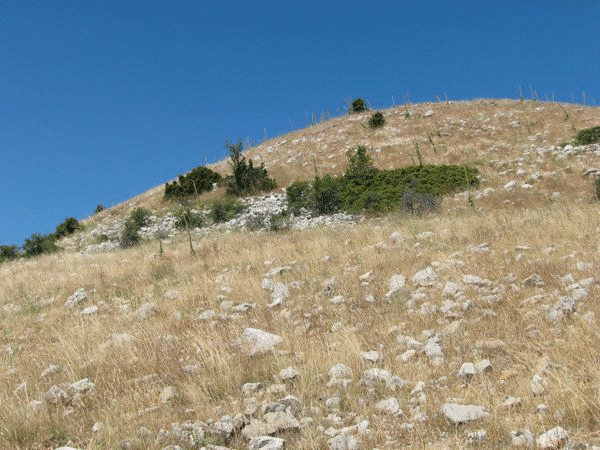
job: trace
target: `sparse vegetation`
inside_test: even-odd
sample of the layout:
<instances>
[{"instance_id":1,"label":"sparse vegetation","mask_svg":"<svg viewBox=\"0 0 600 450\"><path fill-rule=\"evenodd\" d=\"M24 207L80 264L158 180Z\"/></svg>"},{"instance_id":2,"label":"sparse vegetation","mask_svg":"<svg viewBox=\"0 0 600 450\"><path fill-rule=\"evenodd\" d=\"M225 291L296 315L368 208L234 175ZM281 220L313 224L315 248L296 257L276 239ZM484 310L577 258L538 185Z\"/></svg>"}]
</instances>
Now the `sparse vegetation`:
<instances>
[{"instance_id":1,"label":"sparse vegetation","mask_svg":"<svg viewBox=\"0 0 600 450\"><path fill-rule=\"evenodd\" d=\"M176 228L184 230L198 228L202 228L205 224L206 220L204 214L200 212L194 211L189 207L181 206L176 210L174 214L176 218L175 224Z\"/></svg>"},{"instance_id":2,"label":"sparse vegetation","mask_svg":"<svg viewBox=\"0 0 600 450\"><path fill-rule=\"evenodd\" d=\"M34 233L28 238L26 238L22 248L23 248L23 254L28 257L38 256L44 253L51 253L56 251L59 249L56 245L56 236L53 234L43 235L40 233Z\"/></svg>"},{"instance_id":3,"label":"sparse vegetation","mask_svg":"<svg viewBox=\"0 0 600 450\"><path fill-rule=\"evenodd\" d=\"M205 167L200 166L195 168L186 175L180 175L177 180L170 183L166 183L165 186L164 199L171 199L175 198L180 199L191 196L200 194L212 190L214 184L218 184L222 179L221 175Z\"/></svg>"},{"instance_id":4,"label":"sparse vegetation","mask_svg":"<svg viewBox=\"0 0 600 450\"><path fill-rule=\"evenodd\" d=\"M242 153L244 144L240 141L235 144L229 142L225 144L230 154L230 161L233 171L233 175L227 178L227 193L236 196L242 196L254 194L260 192L273 190L276 186L274 180L269 178L267 170L262 162L259 167L254 167L252 160L247 161Z\"/></svg>"},{"instance_id":5,"label":"sparse vegetation","mask_svg":"<svg viewBox=\"0 0 600 450\"><path fill-rule=\"evenodd\" d=\"M209 216L212 219L213 223L221 223L226 222L232 219L237 215L243 211L245 207L241 202L234 198L229 197L225 197L225 198L212 202L210 211Z\"/></svg>"}]
</instances>

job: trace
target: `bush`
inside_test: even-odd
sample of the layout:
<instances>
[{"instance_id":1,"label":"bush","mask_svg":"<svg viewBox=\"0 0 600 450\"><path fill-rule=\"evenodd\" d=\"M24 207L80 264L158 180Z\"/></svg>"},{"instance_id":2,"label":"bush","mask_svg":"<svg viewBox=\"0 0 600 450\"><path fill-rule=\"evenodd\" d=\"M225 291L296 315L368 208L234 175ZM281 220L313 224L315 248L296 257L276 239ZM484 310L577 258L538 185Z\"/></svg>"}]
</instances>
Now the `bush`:
<instances>
[{"instance_id":1,"label":"bush","mask_svg":"<svg viewBox=\"0 0 600 450\"><path fill-rule=\"evenodd\" d=\"M95 209L94 212L94 214L97 214L101 212L106 209L105 208L104 205L100 204L98 204Z\"/></svg>"},{"instance_id":2,"label":"bush","mask_svg":"<svg viewBox=\"0 0 600 450\"><path fill-rule=\"evenodd\" d=\"M371 117L369 120L369 127L372 129L379 128L377 127L382 127L385 123L385 118L381 112L375 112Z\"/></svg>"},{"instance_id":3,"label":"bush","mask_svg":"<svg viewBox=\"0 0 600 450\"><path fill-rule=\"evenodd\" d=\"M234 218L245 209L245 206L237 200L229 197L224 198L224 199L213 202L211 212L210 210L209 217L212 219L213 223L221 223L226 222Z\"/></svg>"},{"instance_id":4,"label":"bush","mask_svg":"<svg viewBox=\"0 0 600 450\"><path fill-rule=\"evenodd\" d=\"M286 189L288 211L296 213L305 208L316 214L330 214L339 210L355 213L364 211L385 212L401 209L413 213L422 213L435 210L438 206L440 197L479 184L477 169L466 166L444 165L435 166L431 165L413 166L391 170L379 170L374 167L365 147L360 146L353 152L349 152L347 169L342 177L334 178L328 175L322 178L317 177L312 183L296 182Z\"/></svg>"},{"instance_id":5,"label":"bush","mask_svg":"<svg viewBox=\"0 0 600 450\"><path fill-rule=\"evenodd\" d=\"M15 259L19 257L20 253L17 245L0 245L0 263L6 261Z\"/></svg>"},{"instance_id":6,"label":"bush","mask_svg":"<svg viewBox=\"0 0 600 450\"><path fill-rule=\"evenodd\" d=\"M150 213L147 209L140 207L134 209L128 218L125 223L125 227L121 235L120 242L120 246L123 248L127 248L138 245L140 240L139 233L141 228L148 225L149 221Z\"/></svg>"},{"instance_id":7,"label":"bush","mask_svg":"<svg viewBox=\"0 0 600 450\"><path fill-rule=\"evenodd\" d=\"M25 256L30 257L36 256L40 255L44 253L49 253L59 250L55 243L56 241L56 236L53 234L43 235L39 233L33 233L30 237L25 239L23 246L23 252Z\"/></svg>"},{"instance_id":8,"label":"bush","mask_svg":"<svg viewBox=\"0 0 600 450\"><path fill-rule=\"evenodd\" d=\"M56 227L55 234L56 238L59 239L62 237L67 236L73 233L77 230L80 229L80 225L78 221L73 217L68 217L60 224Z\"/></svg>"},{"instance_id":9,"label":"bush","mask_svg":"<svg viewBox=\"0 0 600 450\"><path fill-rule=\"evenodd\" d=\"M204 192L212 190L214 183L219 183L222 179L221 175L205 167L195 167L192 171L185 175L180 175L177 180L172 182L171 184L167 183L165 185L164 199L177 198L182 198L203 193Z\"/></svg>"},{"instance_id":10,"label":"bush","mask_svg":"<svg viewBox=\"0 0 600 450\"><path fill-rule=\"evenodd\" d=\"M233 170L233 175L227 179L227 193L231 195L238 196L251 195L263 191L268 191L273 190L276 186L274 180L268 177L268 173L262 162L259 167L254 167L252 160L247 161L242 154L243 146L241 141L236 144L230 143L225 144L230 154L230 158Z\"/></svg>"},{"instance_id":11,"label":"bush","mask_svg":"<svg viewBox=\"0 0 600 450\"><path fill-rule=\"evenodd\" d=\"M576 145L586 145L594 143L600 142L600 126L590 128L579 131L576 137L576 142L575 140Z\"/></svg>"},{"instance_id":12,"label":"bush","mask_svg":"<svg viewBox=\"0 0 600 450\"><path fill-rule=\"evenodd\" d=\"M365 111L368 111L368 107L367 107L365 102L362 98L358 98L353 101L349 110L349 114L357 113Z\"/></svg>"},{"instance_id":13,"label":"bush","mask_svg":"<svg viewBox=\"0 0 600 450\"><path fill-rule=\"evenodd\" d=\"M202 213L196 212L187 207L181 207L174 213L176 220L175 224L176 228L181 229L187 229L202 228L205 224L205 218Z\"/></svg>"}]
</instances>

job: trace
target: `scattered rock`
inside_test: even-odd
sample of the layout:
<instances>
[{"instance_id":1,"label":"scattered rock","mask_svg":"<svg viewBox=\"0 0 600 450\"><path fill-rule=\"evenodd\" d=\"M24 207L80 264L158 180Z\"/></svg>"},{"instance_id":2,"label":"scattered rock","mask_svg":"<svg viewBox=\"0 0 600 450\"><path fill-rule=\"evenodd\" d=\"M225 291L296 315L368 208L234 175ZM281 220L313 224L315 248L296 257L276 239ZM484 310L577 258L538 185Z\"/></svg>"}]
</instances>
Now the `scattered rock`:
<instances>
[{"instance_id":1,"label":"scattered rock","mask_svg":"<svg viewBox=\"0 0 600 450\"><path fill-rule=\"evenodd\" d=\"M528 429L523 429L521 430L511 431L511 438L513 447L518 447L533 448L534 444L534 437L532 432Z\"/></svg>"},{"instance_id":2,"label":"scattered rock","mask_svg":"<svg viewBox=\"0 0 600 450\"><path fill-rule=\"evenodd\" d=\"M435 271L434 271L432 267L428 267L418 272L412 277L412 281L417 285L425 287L433 285L437 279L437 275Z\"/></svg>"},{"instance_id":3,"label":"scattered rock","mask_svg":"<svg viewBox=\"0 0 600 450\"><path fill-rule=\"evenodd\" d=\"M353 436L348 434L343 433L336 436L328 441L329 449L332 450L360 450L360 444L357 438Z\"/></svg>"},{"instance_id":4,"label":"scattered rock","mask_svg":"<svg viewBox=\"0 0 600 450\"><path fill-rule=\"evenodd\" d=\"M88 294L84 288L80 288L68 298L65 304L66 307L71 308L75 307L75 306L84 301L88 298Z\"/></svg>"},{"instance_id":5,"label":"scattered rock","mask_svg":"<svg viewBox=\"0 0 600 450\"><path fill-rule=\"evenodd\" d=\"M261 436L250 439L248 446L248 450L283 450L285 447L285 440L281 438L274 437L268 436Z\"/></svg>"}]
</instances>

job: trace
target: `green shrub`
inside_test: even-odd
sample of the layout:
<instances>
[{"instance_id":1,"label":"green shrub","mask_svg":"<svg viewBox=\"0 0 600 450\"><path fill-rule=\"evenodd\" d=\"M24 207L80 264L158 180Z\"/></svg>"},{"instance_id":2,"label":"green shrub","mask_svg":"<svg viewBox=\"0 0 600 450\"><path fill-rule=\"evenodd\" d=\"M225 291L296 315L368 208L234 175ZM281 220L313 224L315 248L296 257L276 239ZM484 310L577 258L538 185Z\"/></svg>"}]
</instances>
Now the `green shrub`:
<instances>
[{"instance_id":1,"label":"green shrub","mask_svg":"<svg viewBox=\"0 0 600 450\"><path fill-rule=\"evenodd\" d=\"M127 248L138 245L140 240L139 233L141 228L148 225L150 216L150 213L147 209L140 207L134 209L126 221L125 226L120 239L120 246L123 248Z\"/></svg>"},{"instance_id":2,"label":"green shrub","mask_svg":"<svg viewBox=\"0 0 600 450\"><path fill-rule=\"evenodd\" d=\"M226 222L234 218L246 208L242 203L235 199L230 197L225 197L224 199L213 202L211 210L208 216L212 219L213 223L221 223Z\"/></svg>"},{"instance_id":3,"label":"green shrub","mask_svg":"<svg viewBox=\"0 0 600 450\"><path fill-rule=\"evenodd\" d=\"M385 212L401 209L408 212L419 214L435 210L438 206L440 197L472 186L476 186L479 182L477 169L468 166L446 165L420 165L391 170L376 170L365 146L361 146L348 154L348 165L343 176L337 179L327 175L321 178L317 177L312 183L296 182L286 189L288 211L297 214L303 207L315 214L330 214L339 210L355 213L364 211Z\"/></svg>"},{"instance_id":4,"label":"green shrub","mask_svg":"<svg viewBox=\"0 0 600 450\"><path fill-rule=\"evenodd\" d=\"M97 214L101 212L105 209L104 205L100 204L98 204L95 209L94 212L94 214Z\"/></svg>"},{"instance_id":5,"label":"green shrub","mask_svg":"<svg viewBox=\"0 0 600 450\"><path fill-rule=\"evenodd\" d=\"M287 211L296 215L301 214L301 209L310 210L312 203L312 187L310 183L306 181L298 181L293 183L286 188L286 195Z\"/></svg>"},{"instance_id":6,"label":"green shrub","mask_svg":"<svg viewBox=\"0 0 600 450\"><path fill-rule=\"evenodd\" d=\"M357 113L365 111L368 111L368 107L366 106L366 102L361 98L356 98L352 103L350 108L349 111L350 114Z\"/></svg>"},{"instance_id":7,"label":"green shrub","mask_svg":"<svg viewBox=\"0 0 600 450\"><path fill-rule=\"evenodd\" d=\"M20 253L17 245L0 245L0 263L6 261L15 259L19 257Z\"/></svg>"},{"instance_id":8,"label":"green shrub","mask_svg":"<svg viewBox=\"0 0 600 450\"><path fill-rule=\"evenodd\" d=\"M590 128L581 130L578 133L575 141L576 145L586 145L594 143L600 142L600 126Z\"/></svg>"},{"instance_id":9,"label":"green shrub","mask_svg":"<svg viewBox=\"0 0 600 450\"><path fill-rule=\"evenodd\" d=\"M254 167L252 160L247 161L242 154L243 145L240 140L237 144L227 143L225 145L230 154L230 158L233 170L233 175L227 179L227 193L231 195L238 196L251 195L260 192L273 190L276 186L274 180L268 177L268 173L262 162L259 167Z\"/></svg>"},{"instance_id":10,"label":"green shrub","mask_svg":"<svg viewBox=\"0 0 600 450\"><path fill-rule=\"evenodd\" d=\"M98 244L105 243L103 242L108 242L110 239L108 235L106 234L100 234L95 238L95 242Z\"/></svg>"},{"instance_id":11,"label":"green shrub","mask_svg":"<svg viewBox=\"0 0 600 450\"><path fill-rule=\"evenodd\" d=\"M222 179L221 175L205 167L195 167L192 171L185 175L180 175L177 180L172 182L171 184L167 183L165 185L164 199L177 198L182 198L203 193L204 192L212 190L214 183L219 183Z\"/></svg>"},{"instance_id":12,"label":"green shrub","mask_svg":"<svg viewBox=\"0 0 600 450\"><path fill-rule=\"evenodd\" d=\"M370 117L369 122L369 126L372 130L373 129L381 127L385 124L385 118L381 112L376 112Z\"/></svg>"},{"instance_id":13,"label":"green shrub","mask_svg":"<svg viewBox=\"0 0 600 450\"><path fill-rule=\"evenodd\" d=\"M176 228L181 229L187 229L202 228L205 224L205 218L203 214L198 212L193 211L188 207L182 207L174 212L176 220L175 224Z\"/></svg>"},{"instance_id":14,"label":"green shrub","mask_svg":"<svg viewBox=\"0 0 600 450\"><path fill-rule=\"evenodd\" d=\"M39 233L33 233L30 237L25 239L23 246L23 254L28 257L38 256L44 253L49 253L59 250L55 243L56 241L56 236L53 234L43 235Z\"/></svg>"},{"instance_id":15,"label":"green shrub","mask_svg":"<svg viewBox=\"0 0 600 450\"><path fill-rule=\"evenodd\" d=\"M312 185L311 209L318 214L322 215L332 214L340 210L341 205L340 192L341 185L339 180L329 175L325 175L324 177L316 177Z\"/></svg>"},{"instance_id":16,"label":"green shrub","mask_svg":"<svg viewBox=\"0 0 600 450\"><path fill-rule=\"evenodd\" d=\"M67 236L73 233L77 230L80 229L80 225L78 221L73 217L68 217L60 224L56 227L55 234L56 238L59 239L62 237Z\"/></svg>"}]
</instances>

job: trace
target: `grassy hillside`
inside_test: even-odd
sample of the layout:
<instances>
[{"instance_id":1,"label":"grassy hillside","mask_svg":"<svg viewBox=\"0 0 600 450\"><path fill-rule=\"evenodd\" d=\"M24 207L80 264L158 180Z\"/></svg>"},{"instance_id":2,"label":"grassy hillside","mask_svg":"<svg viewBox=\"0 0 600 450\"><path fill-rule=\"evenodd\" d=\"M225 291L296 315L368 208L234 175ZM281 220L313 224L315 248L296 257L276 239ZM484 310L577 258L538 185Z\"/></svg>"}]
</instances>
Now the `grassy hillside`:
<instances>
[{"instance_id":1,"label":"grassy hillside","mask_svg":"<svg viewBox=\"0 0 600 450\"><path fill-rule=\"evenodd\" d=\"M369 113L337 118L264 142L246 153L257 162L263 162L280 186L326 173L341 174L348 150L358 145L369 146L376 166L385 169L413 164L417 144L426 164L474 164L483 176L477 192L447 197L438 213L422 216L399 214L366 219L358 224L273 233L213 232L196 239L193 257L184 236L165 245L161 256L154 241L127 250L87 255L63 252L0 265L0 321L3 356L0 372L0 448L52 449L65 445L83 449L147 449L221 447L233 449L261 448L250 437L268 434L285 440L287 449L347 448L357 441L361 449L458 448L473 439L477 448L509 448L530 435L545 449L544 432L561 426L570 444L599 445L600 410L600 336L597 331L600 264L598 241L600 210L591 180L582 177L583 170L600 166L600 145L582 146L566 152L553 146L573 139L577 130L600 124L600 108L533 102L479 100L467 102L408 105L383 111L387 125L374 131L368 127ZM170 206L162 202L162 186L85 221L89 230L101 220L123 218L134 205L165 212ZM486 417L455 423L443 410L450 403L483 407ZM280 336L281 341L263 353L242 338L255 328ZM226 176L226 161L210 167Z\"/></svg>"}]
</instances>

